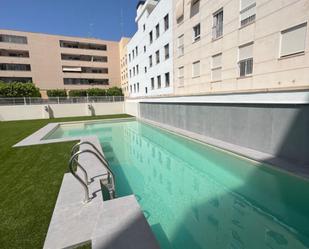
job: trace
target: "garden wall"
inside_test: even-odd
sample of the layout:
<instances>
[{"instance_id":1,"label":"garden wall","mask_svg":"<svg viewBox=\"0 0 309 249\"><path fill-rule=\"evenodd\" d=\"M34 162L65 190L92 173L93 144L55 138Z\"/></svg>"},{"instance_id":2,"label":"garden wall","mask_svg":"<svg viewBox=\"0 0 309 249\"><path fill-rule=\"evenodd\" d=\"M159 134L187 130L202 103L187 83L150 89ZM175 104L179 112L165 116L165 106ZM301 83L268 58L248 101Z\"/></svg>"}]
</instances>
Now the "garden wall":
<instances>
[{"instance_id":1,"label":"garden wall","mask_svg":"<svg viewBox=\"0 0 309 249\"><path fill-rule=\"evenodd\" d=\"M124 102L111 102L109 103L93 103L88 107L89 103L75 104L65 104L35 105L26 105L4 106L0 106L0 121L21 120L40 119L44 119L64 117L84 116L105 115L116 114L120 114L124 113Z\"/></svg>"}]
</instances>

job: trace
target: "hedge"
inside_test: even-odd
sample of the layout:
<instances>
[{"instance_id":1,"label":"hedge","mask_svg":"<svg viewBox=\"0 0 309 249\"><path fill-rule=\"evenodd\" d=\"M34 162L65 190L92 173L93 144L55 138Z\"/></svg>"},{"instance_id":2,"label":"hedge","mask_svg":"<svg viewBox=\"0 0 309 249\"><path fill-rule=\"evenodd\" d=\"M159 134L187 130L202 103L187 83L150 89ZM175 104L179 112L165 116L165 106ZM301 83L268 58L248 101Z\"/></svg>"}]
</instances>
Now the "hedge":
<instances>
[{"instance_id":1,"label":"hedge","mask_svg":"<svg viewBox=\"0 0 309 249\"><path fill-rule=\"evenodd\" d=\"M111 88L110 88L106 90L107 96L123 96L122 89L117 87L113 87Z\"/></svg>"},{"instance_id":2,"label":"hedge","mask_svg":"<svg viewBox=\"0 0 309 249\"><path fill-rule=\"evenodd\" d=\"M117 87L111 87L113 88L106 89L92 88L84 90L70 90L69 92L69 96L72 97L84 97L88 95L89 96L123 96L122 89Z\"/></svg>"},{"instance_id":3,"label":"hedge","mask_svg":"<svg viewBox=\"0 0 309 249\"><path fill-rule=\"evenodd\" d=\"M39 89L40 88L35 87L35 85L31 82L24 83L20 82L16 82L8 83L0 82L0 97L41 97L41 95Z\"/></svg>"},{"instance_id":4,"label":"hedge","mask_svg":"<svg viewBox=\"0 0 309 249\"><path fill-rule=\"evenodd\" d=\"M87 89L87 92L88 96L106 96L106 91L105 89L95 88L90 88L92 89Z\"/></svg>"},{"instance_id":5,"label":"hedge","mask_svg":"<svg viewBox=\"0 0 309 249\"><path fill-rule=\"evenodd\" d=\"M0 97L41 97L40 90L31 82L24 83L20 82L5 83L0 81ZM77 97L96 96L123 96L122 89L117 87L111 87L113 88L105 89L93 88L82 90L69 90L69 97ZM47 97L67 97L67 93L65 89L54 89L52 90L47 90Z\"/></svg>"},{"instance_id":6,"label":"hedge","mask_svg":"<svg viewBox=\"0 0 309 249\"><path fill-rule=\"evenodd\" d=\"M65 89L55 89L53 90L47 90L47 96L50 97L67 97L67 93Z\"/></svg>"},{"instance_id":7,"label":"hedge","mask_svg":"<svg viewBox=\"0 0 309 249\"><path fill-rule=\"evenodd\" d=\"M87 96L87 90L70 90L69 92L69 96L72 97L83 97Z\"/></svg>"}]
</instances>

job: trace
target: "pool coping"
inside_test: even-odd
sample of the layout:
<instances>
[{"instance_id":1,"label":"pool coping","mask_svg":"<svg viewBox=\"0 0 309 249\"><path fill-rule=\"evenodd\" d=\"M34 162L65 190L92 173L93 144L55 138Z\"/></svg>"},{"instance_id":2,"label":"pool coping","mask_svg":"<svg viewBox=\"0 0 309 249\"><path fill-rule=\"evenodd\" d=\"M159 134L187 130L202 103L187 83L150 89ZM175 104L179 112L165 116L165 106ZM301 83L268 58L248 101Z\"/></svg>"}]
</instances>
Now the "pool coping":
<instances>
[{"instance_id":1,"label":"pool coping","mask_svg":"<svg viewBox=\"0 0 309 249\"><path fill-rule=\"evenodd\" d=\"M309 179L309 165L307 166L302 164L289 162L281 158L262 152L252 149L226 142L199 134L164 124L151 120L139 117L135 119L137 120L156 127L165 131L176 135L181 136L199 143L208 145L217 150L223 151L226 153L232 154L234 156L240 157L244 160L249 160L256 166L266 165L267 166L274 170L278 170L284 173L303 178L307 180Z\"/></svg>"},{"instance_id":2,"label":"pool coping","mask_svg":"<svg viewBox=\"0 0 309 249\"><path fill-rule=\"evenodd\" d=\"M61 185L50 222L44 244L44 249L73 248L77 246L87 244L91 241L93 249L99 249L107 247L116 247L120 249L128 248L128 246L138 249L148 248L153 249L159 249L159 245L143 213L135 195L126 196L107 201L103 201L101 189L100 179L107 179L107 171L99 164L98 159L89 154L80 154L77 161L82 165L87 164L87 169L88 177L91 181L88 186L90 195L92 199L90 203L83 203L84 197L84 193L80 184L71 173L65 173ZM129 118L89 120L70 122L66 122L50 123L33 133L16 144L12 147L16 147L74 141L87 141L93 143L99 150L104 155L99 139L95 136L79 136L70 138L66 138L43 140L45 138L61 125L83 123L115 122L136 120L135 117ZM91 146L84 144L79 148L94 150ZM77 170L78 175L83 172Z\"/></svg>"},{"instance_id":3,"label":"pool coping","mask_svg":"<svg viewBox=\"0 0 309 249\"><path fill-rule=\"evenodd\" d=\"M35 145L46 144L64 142L76 141L87 138L88 137L91 139L97 136L83 136L79 137L79 136L67 138L49 139L43 140L47 137L53 132L61 125L66 125L82 123L99 123L103 121L106 122L110 122L121 121L126 122L124 121L136 120L135 116L129 118L123 118L105 119L87 120L79 121L57 122L55 122L49 123L33 133L20 141L14 145L12 146L14 147L18 147Z\"/></svg>"}]
</instances>

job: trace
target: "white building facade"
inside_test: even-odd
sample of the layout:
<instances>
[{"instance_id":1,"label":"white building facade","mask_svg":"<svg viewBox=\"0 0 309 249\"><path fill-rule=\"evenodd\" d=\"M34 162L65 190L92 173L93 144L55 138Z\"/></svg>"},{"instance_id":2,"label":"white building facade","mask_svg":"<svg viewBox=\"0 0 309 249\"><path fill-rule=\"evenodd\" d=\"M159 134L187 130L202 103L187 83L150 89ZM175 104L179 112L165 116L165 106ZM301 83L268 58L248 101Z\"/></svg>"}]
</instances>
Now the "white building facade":
<instances>
[{"instance_id":1,"label":"white building facade","mask_svg":"<svg viewBox=\"0 0 309 249\"><path fill-rule=\"evenodd\" d=\"M137 31L127 45L128 60L129 88L129 97L136 97L159 96L169 95L173 93L173 31L173 20L172 1L168 0L161 0L159 1L151 0L140 1L137 7L137 15L135 20L138 27Z\"/></svg>"}]
</instances>

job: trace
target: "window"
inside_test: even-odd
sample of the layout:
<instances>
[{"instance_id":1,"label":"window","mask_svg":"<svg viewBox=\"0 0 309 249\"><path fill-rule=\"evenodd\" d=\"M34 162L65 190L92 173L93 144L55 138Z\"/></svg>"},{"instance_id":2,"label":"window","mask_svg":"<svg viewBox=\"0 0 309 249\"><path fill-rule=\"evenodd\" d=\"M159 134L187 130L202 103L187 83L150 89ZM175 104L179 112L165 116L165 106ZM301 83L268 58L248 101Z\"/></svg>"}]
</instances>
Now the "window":
<instances>
[{"instance_id":1,"label":"window","mask_svg":"<svg viewBox=\"0 0 309 249\"><path fill-rule=\"evenodd\" d=\"M169 73L165 73L165 87L169 87L170 85L170 73L168 72Z\"/></svg>"},{"instance_id":2,"label":"window","mask_svg":"<svg viewBox=\"0 0 309 249\"><path fill-rule=\"evenodd\" d=\"M159 64L160 62L160 53L158 49L155 54L156 54L156 64Z\"/></svg>"},{"instance_id":3,"label":"window","mask_svg":"<svg viewBox=\"0 0 309 249\"><path fill-rule=\"evenodd\" d=\"M133 67L133 76L135 76L135 71L136 73L135 68L135 67Z\"/></svg>"},{"instance_id":4,"label":"window","mask_svg":"<svg viewBox=\"0 0 309 249\"><path fill-rule=\"evenodd\" d=\"M154 90L154 78L151 78L151 89Z\"/></svg>"},{"instance_id":5,"label":"window","mask_svg":"<svg viewBox=\"0 0 309 249\"><path fill-rule=\"evenodd\" d=\"M137 92L139 92L139 83L137 83Z\"/></svg>"},{"instance_id":6,"label":"window","mask_svg":"<svg viewBox=\"0 0 309 249\"><path fill-rule=\"evenodd\" d=\"M155 28L156 32L156 39L158 39L160 35L160 28L158 23Z\"/></svg>"},{"instance_id":7,"label":"window","mask_svg":"<svg viewBox=\"0 0 309 249\"><path fill-rule=\"evenodd\" d=\"M149 58L149 66L151 69L152 65L152 55L150 55Z\"/></svg>"},{"instance_id":8,"label":"window","mask_svg":"<svg viewBox=\"0 0 309 249\"><path fill-rule=\"evenodd\" d=\"M130 93L132 93L132 85L130 85Z\"/></svg>"},{"instance_id":9,"label":"window","mask_svg":"<svg viewBox=\"0 0 309 249\"><path fill-rule=\"evenodd\" d=\"M211 69L211 80L213 81L217 81L221 80L222 65L222 53L212 56Z\"/></svg>"},{"instance_id":10,"label":"window","mask_svg":"<svg viewBox=\"0 0 309 249\"><path fill-rule=\"evenodd\" d=\"M148 91L148 88L146 86L145 88L145 92L147 95Z\"/></svg>"},{"instance_id":11,"label":"window","mask_svg":"<svg viewBox=\"0 0 309 249\"><path fill-rule=\"evenodd\" d=\"M176 17L177 23L181 23L183 19L184 13L184 0L177 0L176 5Z\"/></svg>"},{"instance_id":12,"label":"window","mask_svg":"<svg viewBox=\"0 0 309 249\"><path fill-rule=\"evenodd\" d=\"M20 57L29 58L29 53L28 51L20 50L12 50L0 49L0 56L9 57Z\"/></svg>"},{"instance_id":13,"label":"window","mask_svg":"<svg viewBox=\"0 0 309 249\"><path fill-rule=\"evenodd\" d=\"M178 76L179 84L181 87L184 83L184 67L182 66L178 68Z\"/></svg>"},{"instance_id":14,"label":"window","mask_svg":"<svg viewBox=\"0 0 309 249\"><path fill-rule=\"evenodd\" d=\"M200 24L197 24L197 25L193 27L193 40L194 42L200 40Z\"/></svg>"},{"instance_id":15,"label":"window","mask_svg":"<svg viewBox=\"0 0 309 249\"><path fill-rule=\"evenodd\" d=\"M166 60L169 59L169 44L166 44L164 47L165 54L165 58Z\"/></svg>"},{"instance_id":16,"label":"window","mask_svg":"<svg viewBox=\"0 0 309 249\"><path fill-rule=\"evenodd\" d=\"M251 75L253 71L253 43L250 43L239 47L239 73L240 77Z\"/></svg>"},{"instance_id":17,"label":"window","mask_svg":"<svg viewBox=\"0 0 309 249\"><path fill-rule=\"evenodd\" d=\"M0 42L12 43L23 44L27 44L27 37L23 36L19 36L11 35L0 34Z\"/></svg>"},{"instance_id":18,"label":"window","mask_svg":"<svg viewBox=\"0 0 309 249\"><path fill-rule=\"evenodd\" d=\"M199 77L200 75L200 61L195 61L194 63L193 61L192 68L192 75L193 79L195 77Z\"/></svg>"},{"instance_id":19,"label":"window","mask_svg":"<svg viewBox=\"0 0 309 249\"><path fill-rule=\"evenodd\" d=\"M240 26L242 27L254 22L255 20L255 7L256 5L255 0L240 0Z\"/></svg>"},{"instance_id":20,"label":"window","mask_svg":"<svg viewBox=\"0 0 309 249\"><path fill-rule=\"evenodd\" d=\"M91 79L73 78L64 78L64 85L109 85L109 80L107 79Z\"/></svg>"},{"instance_id":21,"label":"window","mask_svg":"<svg viewBox=\"0 0 309 249\"><path fill-rule=\"evenodd\" d=\"M241 0L240 6L241 4L240 19L240 26L242 27L254 22L256 17L256 0Z\"/></svg>"},{"instance_id":22,"label":"window","mask_svg":"<svg viewBox=\"0 0 309 249\"><path fill-rule=\"evenodd\" d=\"M213 27L212 31L213 31L212 37L213 39L217 39L221 37L223 34L223 9L220 9L220 10L214 13L213 16Z\"/></svg>"},{"instance_id":23,"label":"window","mask_svg":"<svg viewBox=\"0 0 309 249\"><path fill-rule=\"evenodd\" d=\"M130 79L132 76L132 72L130 68L129 73Z\"/></svg>"},{"instance_id":24,"label":"window","mask_svg":"<svg viewBox=\"0 0 309 249\"><path fill-rule=\"evenodd\" d=\"M153 43L153 33L152 30L149 34L150 45L151 44Z\"/></svg>"},{"instance_id":25,"label":"window","mask_svg":"<svg viewBox=\"0 0 309 249\"><path fill-rule=\"evenodd\" d=\"M28 64L22 64L6 63L1 63L0 66L0 70L3 71L31 71L31 66Z\"/></svg>"},{"instance_id":26,"label":"window","mask_svg":"<svg viewBox=\"0 0 309 249\"><path fill-rule=\"evenodd\" d=\"M190 16L191 18L197 14L198 12L199 14L200 0L193 0L191 1Z\"/></svg>"},{"instance_id":27,"label":"window","mask_svg":"<svg viewBox=\"0 0 309 249\"><path fill-rule=\"evenodd\" d=\"M177 47L178 55L179 57L184 55L184 35L182 35L178 37L177 43Z\"/></svg>"},{"instance_id":28,"label":"window","mask_svg":"<svg viewBox=\"0 0 309 249\"><path fill-rule=\"evenodd\" d=\"M144 23L143 26L143 31L145 31L146 27Z\"/></svg>"},{"instance_id":29,"label":"window","mask_svg":"<svg viewBox=\"0 0 309 249\"><path fill-rule=\"evenodd\" d=\"M16 82L20 82L24 83L29 82L31 83L32 82L32 78L30 77L0 77L0 81L7 83Z\"/></svg>"},{"instance_id":30,"label":"window","mask_svg":"<svg viewBox=\"0 0 309 249\"><path fill-rule=\"evenodd\" d=\"M136 65L136 69L138 75L139 73L139 65Z\"/></svg>"},{"instance_id":31,"label":"window","mask_svg":"<svg viewBox=\"0 0 309 249\"><path fill-rule=\"evenodd\" d=\"M60 40L59 43L60 43L60 47L69 48L85 49L96 50L101 50L106 51L107 49L107 45L103 44L86 43L73 41L68 41Z\"/></svg>"},{"instance_id":32,"label":"window","mask_svg":"<svg viewBox=\"0 0 309 249\"><path fill-rule=\"evenodd\" d=\"M135 49L136 53L136 56L138 56L138 49L137 45Z\"/></svg>"},{"instance_id":33,"label":"window","mask_svg":"<svg viewBox=\"0 0 309 249\"><path fill-rule=\"evenodd\" d=\"M136 93L136 84L134 84L134 93Z\"/></svg>"},{"instance_id":34,"label":"window","mask_svg":"<svg viewBox=\"0 0 309 249\"><path fill-rule=\"evenodd\" d=\"M136 51L132 50L133 60L135 57L135 52Z\"/></svg>"},{"instance_id":35,"label":"window","mask_svg":"<svg viewBox=\"0 0 309 249\"><path fill-rule=\"evenodd\" d=\"M78 73L94 73L107 74L108 72L108 68L104 68L100 67L100 68L93 67L89 67L71 66L62 66L62 70L63 72Z\"/></svg>"},{"instance_id":36,"label":"window","mask_svg":"<svg viewBox=\"0 0 309 249\"><path fill-rule=\"evenodd\" d=\"M159 76L161 75L157 76L157 81L158 89L162 88L161 87L161 76Z\"/></svg>"},{"instance_id":37,"label":"window","mask_svg":"<svg viewBox=\"0 0 309 249\"><path fill-rule=\"evenodd\" d=\"M169 15L167 14L164 18L164 29L165 31L169 29Z\"/></svg>"},{"instance_id":38,"label":"window","mask_svg":"<svg viewBox=\"0 0 309 249\"><path fill-rule=\"evenodd\" d=\"M131 62L131 54L129 54L129 62Z\"/></svg>"},{"instance_id":39,"label":"window","mask_svg":"<svg viewBox=\"0 0 309 249\"><path fill-rule=\"evenodd\" d=\"M144 46L144 54L146 51L146 46Z\"/></svg>"},{"instance_id":40,"label":"window","mask_svg":"<svg viewBox=\"0 0 309 249\"><path fill-rule=\"evenodd\" d=\"M145 65L144 70L144 72L147 73L147 67Z\"/></svg>"},{"instance_id":41,"label":"window","mask_svg":"<svg viewBox=\"0 0 309 249\"><path fill-rule=\"evenodd\" d=\"M306 37L307 23L303 23L303 24L298 25L285 30L281 32L281 39L280 56L282 57L300 53L303 53L305 50Z\"/></svg>"}]
</instances>

